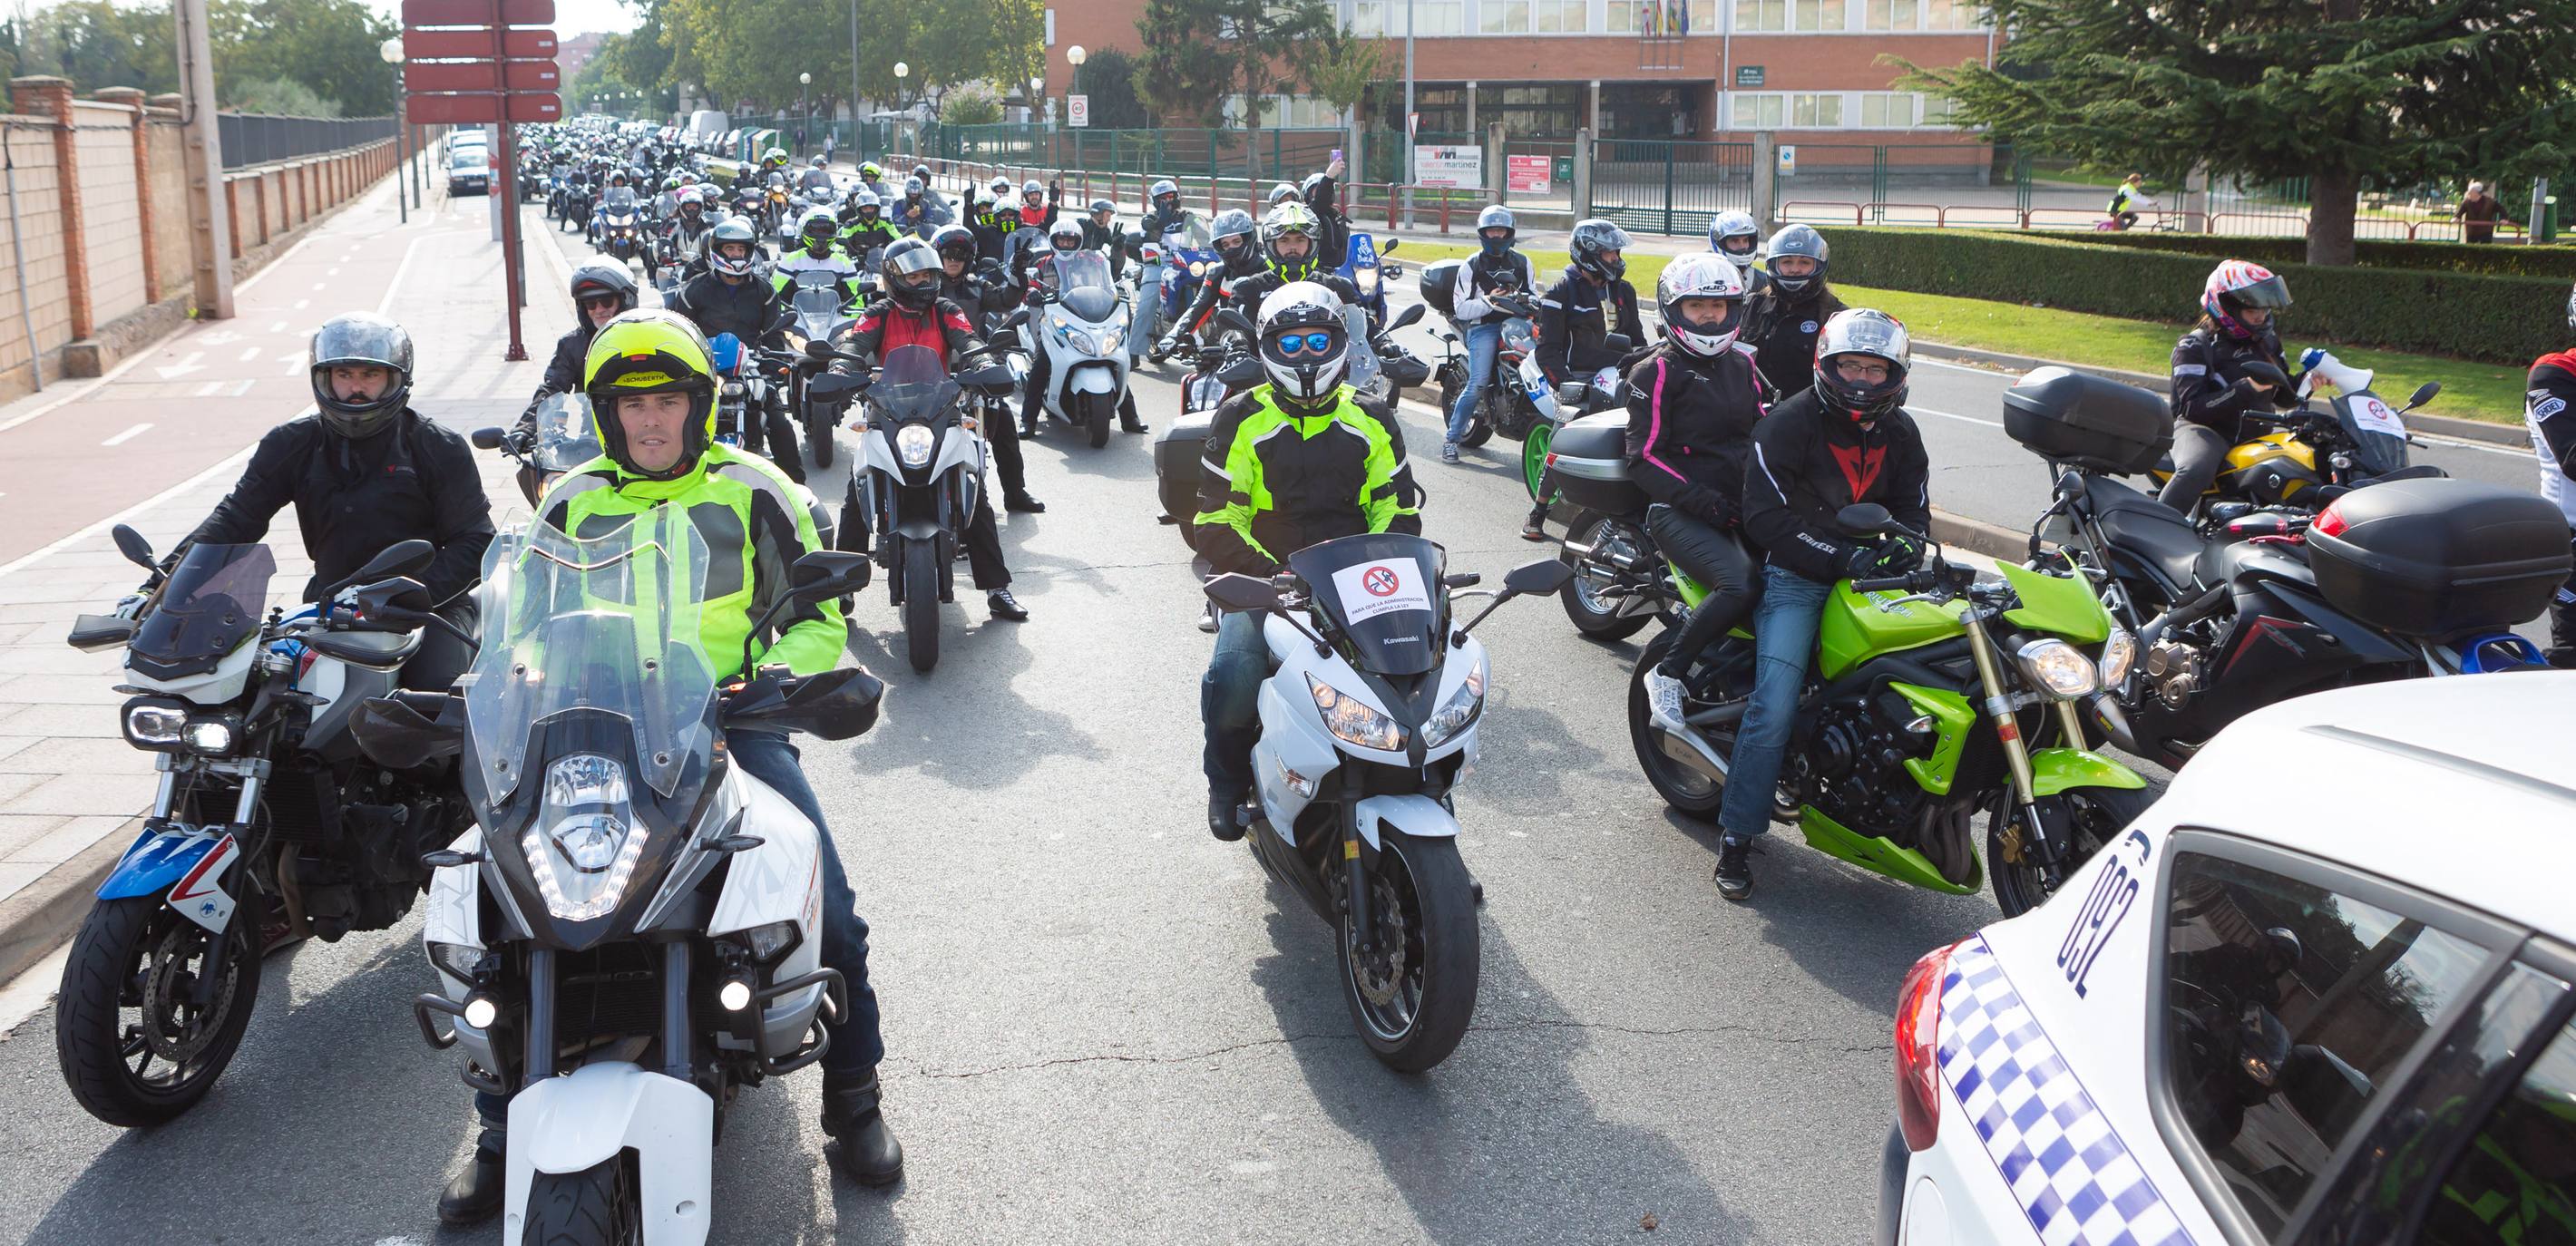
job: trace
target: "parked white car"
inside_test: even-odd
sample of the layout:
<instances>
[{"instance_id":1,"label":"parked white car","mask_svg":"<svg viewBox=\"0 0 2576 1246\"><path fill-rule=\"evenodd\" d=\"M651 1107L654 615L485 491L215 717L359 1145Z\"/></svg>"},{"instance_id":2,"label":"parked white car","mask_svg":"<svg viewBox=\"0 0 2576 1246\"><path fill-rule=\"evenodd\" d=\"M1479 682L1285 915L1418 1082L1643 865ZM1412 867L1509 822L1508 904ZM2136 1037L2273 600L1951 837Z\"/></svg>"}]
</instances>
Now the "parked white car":
<instances>
[{"instance_id":1,"label":"parked white car","mask_svg":"<svg viewBox=\"0 0 2576 1246\"><path fill-rule=\"evenodd\" d=\"M1924 957L1904 979L1895 1029L1898 1117L1884 1156L1878 1241L1890 1245L2420 1242L2431 1245L2576 1243L2576 828L2576 673L2399 682L2299 698L2246 717L2210 744L2151 809L2045 905Z\"/></svg>"}]
</instances>

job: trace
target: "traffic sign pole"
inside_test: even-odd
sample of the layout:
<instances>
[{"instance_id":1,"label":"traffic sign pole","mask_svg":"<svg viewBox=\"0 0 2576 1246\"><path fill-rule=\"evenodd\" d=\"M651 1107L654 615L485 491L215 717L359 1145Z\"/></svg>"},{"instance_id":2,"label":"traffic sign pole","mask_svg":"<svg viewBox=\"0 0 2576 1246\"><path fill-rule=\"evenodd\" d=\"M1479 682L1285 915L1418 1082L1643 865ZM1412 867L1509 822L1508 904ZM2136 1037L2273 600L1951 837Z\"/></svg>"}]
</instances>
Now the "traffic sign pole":
<instances>
[{"instance_id":1,"label":"traffic sign pole","mask_svg":"<svg viewBox=\"0 0 2576 1246\"><path fill-rule=\"evenodd\" d=\"M503 116L497 121L499 166L496 171L502 197L504 260L509 339L505 360L515 362L529 359L523 340L522 313L526 300L523 250L517 201L517 161L515 153L515 126L509 118L508 97L503 96ZM524 9L541 6L546 12L537 21L552 21L552 0L488 0L491 19L491 43L495 78L502 76L501 64L507 60L508 10L515 4ZM407 0L407 4L438 3L446 0Z\"/></svg>"}]
</instances>

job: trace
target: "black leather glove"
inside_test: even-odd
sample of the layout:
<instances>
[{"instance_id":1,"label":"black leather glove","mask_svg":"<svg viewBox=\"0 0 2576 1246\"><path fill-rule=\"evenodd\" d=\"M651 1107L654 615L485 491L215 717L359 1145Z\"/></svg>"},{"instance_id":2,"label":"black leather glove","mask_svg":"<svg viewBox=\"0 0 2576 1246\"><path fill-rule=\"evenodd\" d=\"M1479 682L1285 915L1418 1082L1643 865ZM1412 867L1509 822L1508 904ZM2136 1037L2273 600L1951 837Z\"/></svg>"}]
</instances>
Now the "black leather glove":
<instances>
[{"instance_id":1,"label":"black leather glove","mask_svg":"<svg viewBox=\"0 0 2576 1246\"><path fill-rule=\"evenodd\" d=\"M1883 538L1878 550L1875 575L1890 575L1911 572L1922 565L1925 551L1922 545L1910 537L1892 534Z\"/></svg>"},{"instance_id":2,"label":"black leather glove","mask_svg":"<svg viewBox=\"0 0 2576 1246\"><path fill-rule=\"evenodd\" d=\"M1840 580L1864 579L1872 577L1879 558L1879 551L1871 545L1855 545L1846 549L1837 561L1835 568L1835 579Z\"/></svg>"}]
</instances>

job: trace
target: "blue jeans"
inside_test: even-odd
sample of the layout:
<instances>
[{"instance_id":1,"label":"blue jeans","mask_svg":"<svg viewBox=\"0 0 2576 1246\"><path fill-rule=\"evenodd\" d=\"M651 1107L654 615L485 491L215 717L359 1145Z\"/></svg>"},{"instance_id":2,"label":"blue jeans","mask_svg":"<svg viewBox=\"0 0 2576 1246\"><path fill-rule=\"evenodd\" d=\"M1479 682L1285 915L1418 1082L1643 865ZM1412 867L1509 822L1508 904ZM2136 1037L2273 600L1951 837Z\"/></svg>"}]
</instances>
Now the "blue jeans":
<instances>
[{"instance_id":1,"label":"blue jeans","mask_svg":"<svg viewBox=\"0 0 2576 1246\"><path fill-rule=\"evenodd\" d=\"M1212 793L1248 793L1255 779L1249 753L1259 739L1258 698L1261 685L1271 672L1271 656L1262 635L1262 614L1230 611L1221 617L1214 650L1202 680L1202 714L1205 737L1203 769Z\"/></svg>"},{"instance_id":2,"label":"blue jeans","mask_svg":"<svg viewBox=\"0 0 2576 1246\"><path fill-rule=\"evenodd\" d=\"M1492 381L1501 340L1502 328L1500 321L1468 326L1462 332L1461 339L1467 354L1465 385L1449 415L1444 439L1451 444L1459 442L1468 431L1486 385Z\"/></svg>"},{"instance_id":3,"label":"blue jeans","mask_svg":"<svg viewBox=\"0 0 2576 1246\"><path fill-rule=\"evenodd\" d=\"M1796 717L1800 695L1819 630L1821 614L1832 587L1771 564L1764 569L1764 592L1753 614L1756 656L1754 685L1731 758L1718 822L1726 836L1748 839L1766 833L1786 748Z\"/></svg>"},{"instance_id":4,"label":"blue jeans","mask_svg":"<svg viewBox=\"0 0 2576 1246\"><path fill-rule=\"evenodd\" d=\"M828 1077L856 1079L866 1076L883 1058L879 1005L867 976L868 924L855 912L855 899L815 794L800 767L798 751L786 735L772 732L742 731L727 734L725 742L735 765L784 797L813 823L818 832L823 886L820 964L840 971L845 980L849 1013L838 1023L825 1025L831 1043L820 1063ZM475 1103L488 1128L501 1128L506 1121L508 1097L478 1091Z\"/></svg>"}]
</instances>

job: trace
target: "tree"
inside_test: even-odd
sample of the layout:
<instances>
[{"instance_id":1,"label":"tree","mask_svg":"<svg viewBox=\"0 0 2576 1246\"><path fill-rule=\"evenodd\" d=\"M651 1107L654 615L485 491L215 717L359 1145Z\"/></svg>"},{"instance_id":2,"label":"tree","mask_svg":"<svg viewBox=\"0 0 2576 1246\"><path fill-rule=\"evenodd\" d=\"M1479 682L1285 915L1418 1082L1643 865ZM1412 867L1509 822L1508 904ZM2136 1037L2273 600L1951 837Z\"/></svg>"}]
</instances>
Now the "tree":
<instances>
[{"instance_id":1,"label":"tree","mask_svg":"<svg viewBox=\"0 0 2576 1246\"><path fill-rule=\"evenodd\" d=\"M394 112L395 76L377 52L382 41L400 33L398 28L359 0L215 0L210 19L210 32L220 95L228 83L283 80L301 83L322 99L338 104L345 116L386 116ZM164 6L160 21L170 22Z\"/></svg>"},{"instance_id":2,"label":"tree","mask_svg":"<svg viewBox=\"0 0 2576 1246\"><path fill-rule=\"evenodd\" d=\"M223 98L223 107L247 113L289 117L335 118L343 114L338 102L324 99L303 83L288 79L267 79L231 84Z\"/></svg>"},{"instance_id":3,"label":"tree","mask_svg":"<svg viewBox=\"0 0 2576 1246\"><path fill-rule=\"evenodd\" d=\"M2213 175L2253 180L2311 179L2307 259L2318 264L2351 264L2358 193L2366 183L2386 188L2458 179L2470 170L2508 177L2565 168L2576 145L2576 93L2567 90L2566 67L2576 61L2576 0L1989 0L1994 25L2013 32L1993 68L1973 63L1932 70L1889 56L1908 71L1896 85L1956 99L1961 119L2001 141L2102 166L2177 171L2204 164Z\"/></svg>"},{"instance_id":4,"label":"tree","mask_svg":"<svg viewBox=\"0 0 2576 1246\"><path fill-rule=\"evenodd\" d=\"M1308 82L1316 67L1340 54L1347 39L1338 28L1333 6L1325 0L1150 0L1137 23L1143 51L1132 79L1141 95L1163 119L1183 118L1211 128L1226 125L1229 100L1239 97L1245 105L1241 125L1257 129L1264 98ZM1258 144L1246 144L1253 158L1252 175L1258 178Z\"/></svg>"},{"instance_id":5,"label":"tree","mask_svg":"<svg viewBox=\"0 0 2576 1246\"><path fill-rule=\"evenodd\" d=\"M1152 120L1135 87L1136 62L1125 53L1116 49L1103 49L1090 53L1079 74L1079 86L1089 99L1091 125L1105 129L1143 129L1152 127Z\"/></svg>"},{"instance_id":6,"label":"tree","mask_svg":"<svg viewBox=\"0 0 2576 1246\"><path fill-rule=\"evenodd\" d=\"M980 85L970 85L946 92L942 101L940 116L941 124L959 126L995 124L1002 120L1002 107L998 98L990 89Z\"/></svg>"}]
</instances>

